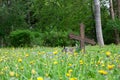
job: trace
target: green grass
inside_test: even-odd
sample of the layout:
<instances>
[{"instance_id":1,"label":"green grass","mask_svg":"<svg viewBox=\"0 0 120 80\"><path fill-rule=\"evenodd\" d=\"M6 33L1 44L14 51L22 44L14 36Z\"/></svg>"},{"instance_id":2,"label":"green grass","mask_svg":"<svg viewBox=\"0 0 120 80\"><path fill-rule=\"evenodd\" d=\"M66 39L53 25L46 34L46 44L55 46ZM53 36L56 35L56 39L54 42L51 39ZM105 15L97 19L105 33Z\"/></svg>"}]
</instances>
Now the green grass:
<instances>
[{"instance_id":1,"label":"green grass","mask_svg":"<svg viewBox=\"0 0 120 80\"><path fill-rule=\"evenodd\" d=\"M77 53L76 52L72 54L60 52L62 48L58 47L54 48L38 47L32 48L1 48L0 51L0 80L43 80L120 80L120 46L111 45L103 47L95 46L86 46L86 54L81 53L83 52ZM108 55L106 53L107 51ZM39 78L39 79L36 78L40 77Z\"/></svg>"}]
</instances>

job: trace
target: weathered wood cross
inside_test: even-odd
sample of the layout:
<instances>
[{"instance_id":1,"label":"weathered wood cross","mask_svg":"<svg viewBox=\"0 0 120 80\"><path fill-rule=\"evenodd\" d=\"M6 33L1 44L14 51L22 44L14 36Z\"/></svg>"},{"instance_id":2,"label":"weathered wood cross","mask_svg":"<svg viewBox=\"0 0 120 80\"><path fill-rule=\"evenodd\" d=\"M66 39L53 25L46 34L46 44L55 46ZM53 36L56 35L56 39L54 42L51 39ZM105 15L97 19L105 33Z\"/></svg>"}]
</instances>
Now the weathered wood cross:
<instances>
[{"instance_id":1,"label":"weathered wood cross","mask_svg":"<svg viewBox=\"0 0 120 80\"><path fill-rule=\"evenodd\" d=\"M80 26L80 36L77 36L73 34L71 34L68 36L72 39L79 40L80 42L80 49L84 51L82 52L85 53L85 42L89 43L93 45L97 43L92 39L87 39L89 38L85 37L85 29L84 31L85 27L84 24L81 23Z\"/></svg>"}]
</instances>

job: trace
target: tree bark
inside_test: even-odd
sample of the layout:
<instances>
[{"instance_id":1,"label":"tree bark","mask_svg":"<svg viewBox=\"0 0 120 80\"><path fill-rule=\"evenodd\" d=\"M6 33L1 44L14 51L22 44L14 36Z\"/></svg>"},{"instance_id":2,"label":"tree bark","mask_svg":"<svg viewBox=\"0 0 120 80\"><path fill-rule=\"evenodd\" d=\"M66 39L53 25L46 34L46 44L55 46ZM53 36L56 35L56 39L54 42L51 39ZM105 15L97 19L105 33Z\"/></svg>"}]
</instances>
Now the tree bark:
<instances>
[{"instance_id":1,"label":"tree bark","mask_svg":"<svg viewBox=\"0 0 120 80\"><path fill-rule=\"evenodd\" d=\"M114 22L115 19L115 15L113 5L113 1L111 0L109 0L110 6L110 11L111 17ZM115 27L114 29L115 39L115 43L118 44L119 44L119 32ZM119 12L120 12L118 8L118 17L120 15ZM120 0L117 0L119 1L120 1ZM119 2L118 4L120 4ZM114 26L113 25L113 27L114 27Z\"/></svg>"},{"instance_id":2,"label":"tree bark","mask_svg":"<svg viewBox=\"0 0 120 80\"><path fill-rule=\"evenodd\" d=\"M117 0L118 6L118 17L120 20L120 0Z\"/></svg>"},{"instance_id":3,"label":"tree bark","mask_svg":"<svg viewBox=\"0 0 120 80\"><path fill-rule=\"evenodd\" d=\"M97 41L100 46L104 46L103 34L102 33L101 19L100 6L100 1L98 0L94 0L94 9L95 21L96 31Z\"/></svg>"},{"instance_id":4,"label":"tree bark","mask_svg":"<svg viewBox=\"0 0 120 80\"><path fill-rule=\"evenodd\" d=\"M120 37L119 32L116 28L115 32L116 34L116 43L119 44L120 43L120 39L119 35ZM117 0L118 6L118 17L120 20L120 0Z\"/></svg>"},{"instance_id":5,"label":"tree bark","mask_svg":"<svg viewBox=\"0 0 120 80\"><path fill-rule=\"evenodd\" d=\"M114 20L115 19L114 14L113 4L112 0L109 0L110 6L110 10L111 18Z\"/></svg>"}]
</instances>

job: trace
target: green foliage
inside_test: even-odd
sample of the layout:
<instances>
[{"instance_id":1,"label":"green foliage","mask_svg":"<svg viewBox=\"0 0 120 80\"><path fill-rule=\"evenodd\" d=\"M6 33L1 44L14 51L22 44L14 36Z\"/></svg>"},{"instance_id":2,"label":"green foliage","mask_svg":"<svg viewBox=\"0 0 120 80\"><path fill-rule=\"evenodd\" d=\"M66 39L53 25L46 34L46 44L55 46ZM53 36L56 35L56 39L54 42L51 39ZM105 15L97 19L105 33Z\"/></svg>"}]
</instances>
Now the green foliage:
<instances>
[{"instance_id":1,"label":"green foliage","mask_svg":"<svg viewBox=\"0 0 120 80\"><path fill-rule=\"evenodd\" d=\"M108 20L107 25L108 27L109 25L108 29L110 29L114 30L115 28L120 31L120 19L115 18L115 20Z\"/></svg>"},{"instance_id":2,"label":"green foliage","mask_svg":"<svg viewBox=\"0 0 120 80\"><path fill-rule=\"evenodd\" d=\"M115 41L115 35L114 37L115 33L114 31L116 28L119 32L120 30L120 19L115 18L117 19L113 20L107 20L106 27L104 27L103 32L104 36L104 40L106 44L114 43Z\"/></svg>"},{"instance_id":3,"label":"green foliage","mask_svg":"<svg viewBox=\"0 0 120 80\"><path fill-rule=\"evenodd\" d=\"M43 33L37 32L38 31L33 31L32 34L34 38L33 37L32 44L34 46L43 46L43 41L44 43L43 35L44 37Z\"/></svg>"},{"instance_id":4,"label":"green foliage","mask_svg":"<svg viewBox=\"0 0 120 80\"><path fill-rule=\"evenodd\" d=\"M17 47L29 46L33 46L31 45L33 38L33 36L29 30L17 30L10 33L10 41L12 46Z\"/></svg>"},{"instance_id":5,"label":"green foliage","mask_svg":"<svg viewBox=\"0 0 120 80\"><path fill-rule=\"evenodd\" d=\"M0 25L0 38L2 38L4 39L3 43L9 44L9 41L11 41L7 38L9 34L13 31L20 29L31 29L32 33L33 36L34 34L34 40L32 41L32 45L49 46L61 46L66 45L66 46L70 45L74 45L75 43L74 41L69 39L68 36L69 33L79 34L79 25L80 23L84 23L85 25L85 33L87 37L94 39L96 39L95 30L94 19L93 0L75 0L77 1L69 0L8 0L2 0L4 1L0 2L0 20L1 18ZM111 43L114 41L113 37L107 35L114 35L111 33L107 33L109 30L109 32L112 31L113 32L111 27L109 27L114 25L118 30L119 28L119 20L115 21L116 22L110 21L108 8L105 5L107 0L100 0L101 2L101 18L104 35L105 43ZM0 44L2 43L1 39L0 40ZM116 0L112 0L114 1Z\"/></svg>"},{"instance_id":6,"label":"green foliage","mask_svg":"<svg viewBox=\"0 0 120 80\"><path fill-rule=\"evenodd\" d=\"M75 43L71 41L73 40L70 40L68 36L68 32L63 32L65 31L61 32L63 31L50 30L52 31L47 31L44 33L43 40L44 41L43 44L45 46L53 46L51 47L56 46L66 46L74 44Z\"/></svg>"}]
</instances>

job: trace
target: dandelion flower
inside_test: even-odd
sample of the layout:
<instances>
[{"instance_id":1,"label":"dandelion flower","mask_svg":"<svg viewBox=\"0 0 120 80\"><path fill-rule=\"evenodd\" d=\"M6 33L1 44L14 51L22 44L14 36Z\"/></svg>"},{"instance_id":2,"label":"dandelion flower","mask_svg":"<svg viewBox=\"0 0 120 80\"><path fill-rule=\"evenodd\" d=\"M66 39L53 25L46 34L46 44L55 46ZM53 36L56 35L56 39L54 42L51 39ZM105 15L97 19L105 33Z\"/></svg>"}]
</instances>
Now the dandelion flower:
<instances>
[{"instance_id":1,"label":"dandelion flower","mask_svg":"<svg viewBox=\"0 0 120 80\"><path fill-rule=\"evenodd\" d=\"M0 59L0 62L4 61L2 60L4 59Z\"/></svg>"},{"instance_id":2,"label":"dandelion flower","mask_svg":"<svg viewBox=\"0 0 120 80\"><path fill-rule=\"evenodd\" d=\"M53 53L55 56L58 52L59 51L54 51Z\"/></svg>"},{"instance_id":3,"label":"dandelion flower","mask_svg":"<svg viewBox=\"0 0 120 80\"><path fill-rule=\"evenodd\" d=\"M66 73L66 76L69 77L72 75L70 73Z\"/></svg>"},{"instance_id":4,"label":"dandelion flower","mask_svg":"<svg viewBox=\"0 0 120 80\"><path fill-rule=\"evenodd\" d=\"M115 65L109 65L106 67L110 70L113 69Z\"/></svg>"},{"instance_id":5,"label":"dandelion flower","mask_svg":"<svg viewBox=\"0 0 120 80\"><path fill-rule=\"evenodd\" d=\"M103 75L106 75L107 73L107 71L103 70L99 70L98 72Z\"/></svg>"},{"instance_id":6,"label":"dandelion flower","mask_svg":"<svg viewBox=\"0 0 120 80\"><path fill-rule=\"evenodd\" d=\"M19 74L17 73L14 75L17 77L19 77Z\"/></svg>"},{"instance_id":7,"label":"dandelion flower","mask_svg":"<svg viewBox=\"0 0 120 80\"><path fill-rule=\"evenodd\" d=\"M34 61L30 61L31 66L33 63L34 65Z\"/></svg>"},{"instance_id":8,"label":"dandelion flower","mask_svg":"<svg viewBox=\"0 0 120 80\"><path fill-rule=\"evenodd\" d=\"M33 80L33 78L28 79L31 80Z\"/></svg>"},{"instance_id":9,"label":"dandelion flower","mask_svg":"<svg viewBox=\"0 0 120 80\"><path fill-rule=\"evenodd\" d=\"M77 56L79 54L76 52L74 52L74 56Z\"/></svg>"},{"instance_id":10,"label":"dandelion flower","mask_svg":"<svg viewBox=\"0 0 120 80\"><path fill-rule=\"evenodd\" d=\"M12 71L8 73L10 74L9 75L12 77L16 74Z\"/></svg>"},{"instance_id":11,"label":"dandelion flower","mask_svg":"<svg viewBox=\"0 0 120 80\"><path fill-rule=\"evenodd\" d=\"M32 74L36 74L36 72L33 68L31 72Z\"/></svg>"},{"instance_id":12,"label":"dandelion flower","mask_svg":"<svg viewBox=\"0 0 120 80\"><path fill-rule=\"evenodd\" d=\"M100 65L103 67L106 65L104 64Z\"/></svg>"},{"instance_id":13,"label":"dandelion flower","mask_svg":"<svg viewBox=\"0 0 120 80\"><path fill-rule=\"evenodd\" d=\"M73 65L70 63L67 65L71 67Z\"/></svg>"},{"instance_id":14,"label":"dandelion flower","mask_svg":"<svg viewBox=\"0 0 120 80\"><path fill-rule=\"evenodd\" d=\"M41 77L37 77L37 80L45 80Z\"/></svg>"},{"instance_id":15,"label":"dandelion flower","mask_svg":"<svg viewBox=\"0 0 120 80\"><path fill-rule=\"evenodd\" d=\"M53 64L55 64L55 65L59 63L56 61L55 60Z\"/></svg>"},{"instance_id":16,"label":"dandelion flower","mask_svg":"<svg viewBox=\"0 0 120 80\"><path fill-rule=\"evenodd\" d=\"M30 54L25 54L25 57L28 57L29 55Z\"/></svg>"},{"instance_id":17,"label":"dandelion flower","mask_svg":"<svg viewBox=\"0 0 120 80\"><path fill-rule=\"evenodd\" d=\"M50 74L46 73L45 76L48 77L49 75Z\"/></svg>"},{"instance_id":18,"label":"dandelion flower","mask_svg":"<svg viewBox=\"0 0 120 80\"><path fill-rule=\"evenodd\" d=\"M20 58L19 57L18 62L22 62L22 59Z\"/></svg>"},{"instance_id":19,"label":"dandelion flower","mask_svg":"<svg viewBox=\"0 0 120 80\"><path fill-rule=\"evenodd\" d=\"M59 80L63 80L63 78L61 77L59 77Z\"/></svg>"},{"instance_id":20,"label":"dandelion flower","mask_svg":"<svg viewBox=\"0 0 120 80\"><path fill-rule=\"evenodd\" d=\"M24 70L24 67L19 68L22 70Z\"/></svg>"},{"instance_id":21,"label":"dandelion flower","mask_svg":"<svg viewBox=\"0 0 120 80\"><path fill-rule=\"evenodd\" d=\"M101 61L98 61L97 64L101 64Z\"/></svg>"},{"instance_id":22,"label":"dandelion flower","mask_svg":"<svg viewBox=\"0 0 120 80\"><path fill-rule=\"evenodd\" d=\"M5 73L2 71L1 70L0 75L3 75Z\"/></svg>"},{"instance_id":23,"label":"dandelion flower","mask_svg":"<svg viewBox=\"0 0 120 80\"><path fill-rule=\"evenodd\" d=\"M39 56L41 53L42 52L38 52Z\"/></svg>"},{"instance_id":24,"label":"dandelion flower","mask_svg":"<svg viewBox=\"0 0 120 80\"><path fill-rule=\"evenodd\" d=\"M64 60L61 60L61 62L64 62Z\"/></svg>"},{"instance_id":25,"label":"dandelion flower","mask_svg":"<svg viewBox=\"0 0 120 80\"><path fill-rule=\"evenodd\" d=\"M77 80L77 78L73 78L75 77L68 79L70 80Z\"/></svg>"},{"instance_id":26,"label":"dandelion flower","mask_svg":"<svg viewBox=\"0 0 120 80\"><path fill-rule=\"evenodd\" d=\"M83 60L78 61L81 63L79 64L83 64Z\"/></svg>"},{"instance_id":27,"label":"dandelion flower","mask_svg":"<svg viewBox=\"0 0 120 80\"><path fill-rule=\"evenodd\" d=\"M68 73L72 73L73 71L71 68L68 72Z\"/></svg>"},{"instance_id":28,"label":"dandelion flower","mask_svg":"<svg viewBox=\"0 0 120 80\"><path fill-rule=\"evenodd\" d=\"M108 52L107 50L106 55L108 58L111 54L111 52L109 51Z\"/></svg>"}]
</instances>

